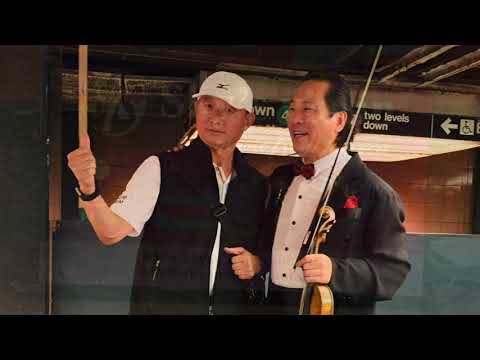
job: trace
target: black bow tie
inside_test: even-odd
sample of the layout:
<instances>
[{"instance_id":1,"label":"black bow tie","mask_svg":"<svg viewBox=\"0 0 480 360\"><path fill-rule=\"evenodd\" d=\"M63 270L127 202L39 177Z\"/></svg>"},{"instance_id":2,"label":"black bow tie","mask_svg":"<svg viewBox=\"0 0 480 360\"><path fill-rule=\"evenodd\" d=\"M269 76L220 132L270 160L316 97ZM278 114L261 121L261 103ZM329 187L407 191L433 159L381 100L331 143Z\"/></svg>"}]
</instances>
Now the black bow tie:
<instances>
[{"instance_id":1,"label":"black bow tie","mask_svg":"<svg viewBox=\"0 0 480 360\"><path fill-rule=\"evenodd\" d=\"M305 164L301 161L297 161L294 165L293 169L294 173L296 176L301 174L302 175L307 179L309 179L314 175L315 171L314 164Z\"/></svg>"}]
</instances>

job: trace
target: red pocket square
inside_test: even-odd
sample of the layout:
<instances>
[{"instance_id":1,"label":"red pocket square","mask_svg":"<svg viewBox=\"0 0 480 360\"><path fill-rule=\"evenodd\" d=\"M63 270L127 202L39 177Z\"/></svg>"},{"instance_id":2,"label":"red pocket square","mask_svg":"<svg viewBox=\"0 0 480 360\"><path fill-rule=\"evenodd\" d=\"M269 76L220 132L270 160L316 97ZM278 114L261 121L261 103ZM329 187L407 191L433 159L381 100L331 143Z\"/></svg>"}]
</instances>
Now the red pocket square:
<instances>
[{"instance_id":1,"label":"red pocket square","mask_svg":"<svg viewBox=\"0 0 480 360\"><path fill-rule=\"evenodd\" d=\"M354 195L352 195L348 197L345 203L344 208L350 208L348 209L357 208L359 207L359 202L358 198Z\"/></svg>"}]
</instances>

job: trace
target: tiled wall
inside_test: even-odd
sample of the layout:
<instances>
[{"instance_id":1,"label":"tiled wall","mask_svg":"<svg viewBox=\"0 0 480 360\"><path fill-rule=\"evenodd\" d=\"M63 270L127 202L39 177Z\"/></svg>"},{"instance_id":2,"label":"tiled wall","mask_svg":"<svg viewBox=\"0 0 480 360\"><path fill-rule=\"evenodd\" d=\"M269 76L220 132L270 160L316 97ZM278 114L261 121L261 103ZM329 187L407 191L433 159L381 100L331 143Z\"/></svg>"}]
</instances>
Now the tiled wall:
<instances>
[{"instance_id":1,"label":"tiled wall","mask_svg":"<svg viewBox=\"0 0 480 360\"><path fill-rule=\"evenodd\" d=\"M400 194L406 210L406 227L408 232L467 234L472 232L473 191L472 187L475 150L468 150L444 154L418 159L392 163L369 163L369 167L380 175Z\"/></svg>"},{"instance_id":2,"label":"tiled wall","mask_svg":"<svg viewBox=\"0 0 480 360\"><path fill-rule=\"evenodd\" d=\"M472 185L475 150L468 150L411 160L396 162L369 162L368 166L385 180L399 193L405 208L406 216L405 226L408 232L429 233L472 233L472 220L473 200ZM247 155L248 161L265 175L269 175L275 167L293 161L293 158L270 157L255 155Z\"/></svg>"},{"instance_id":3,"label":"tiled wall","mask_svg":"<svg viewBox=\"0 0 480 360\"><path fill-rule=\"evenodd\" d=\"M409 233L438 233L467 234L472 232L472 222L473 200L472 185L475 150L468 150L417 159L397 162L367 162L368 166L385 180L399 193L405 208L406 216L405 226ZM109 167L109 173L105 180L105 192L104 197L109 204L115 200L121 192L136 168L122 163L121 159L125 159L130 165L132 158L122 154L122 146L114 146L119 163ZM296 158L247 154L246 159L264 175L269 175L276 167L296 160ZM147 153L138 154L135 160L139 165ZM107 152L100 151L104 157L109 158Z\"/></svg>"}]
</instances>

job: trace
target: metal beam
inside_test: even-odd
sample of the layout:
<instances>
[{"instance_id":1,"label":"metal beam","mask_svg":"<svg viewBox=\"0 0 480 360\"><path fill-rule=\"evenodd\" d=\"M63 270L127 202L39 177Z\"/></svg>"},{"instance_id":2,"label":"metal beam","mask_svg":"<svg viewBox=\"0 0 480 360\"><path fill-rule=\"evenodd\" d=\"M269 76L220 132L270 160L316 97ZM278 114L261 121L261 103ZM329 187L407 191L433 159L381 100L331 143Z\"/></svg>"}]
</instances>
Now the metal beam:
<instances>
[{"instance_id":1,"label":"metal beam","mask_svg":"<svg viewBox=\"0 0 480 360\"><path fill-rule=\"evenodd\" d=\"M391 63L378 68L375 72L380 73L392 67L397 67L401 66L401 63L407 61L412 61L411 57L412 58L417 58L423 55L421 53L430 53L435 51L440 48L444 47L444 45L425 45L416 47L412 50L403 56L397 59Z\"/></svg>"},{"instance_id":2,"label":"metal beam","mask_svg":"<svg viewBox=\"0 0 480 360\"><path fill-rule=\"evenodd\" d=\"M210 54L180 50L176 50L168 47L128 46L114 46L93 46L89 47L89 55L92 57L96 55L114 59L120 59L123 61L136 61L146 63L157 64L162 61L168 61L177 63L198 64L203 66L208 65L214 67L218 62L218 56ZM63 48L65 53L76 54L77 49L69 46L64 46Z\"/></svg>"},{"instance_id":3,"label":"metal beam","mask_svg":"<svg viewBox=\"0 0 480 360\"><path fill-rule=\"evenodd\" d=\"M266 75L286 76L291 77L303 77L308 74L308 71L280 68L263 66L243 64L223 62L217 65L216 68L219 70L233 71L246 72L250 72L255 74Z\"/></svg>"},{"instance_id":4,"label":"metal beam","mask_svg":"<svg viewBox=\"0 0 480 360\"><path fill-rule=\"evenodd\" d=\"M341 64L343 63L354 55L361 49L362 49L364 45L354 45L356 46L351 46L345 53L345 54L340 57L341 58L337 60L337 64Z\"/></svg>"},{"instance_id":5,"label":"metal beam","mask_svg":"<svg viewBox=\"0 0 480 360\"><path fill-rule=\"evenodd\" d=\"M382 71L395 65L398 64L396 70L385 75L379 80L379 84L393 78L401 73L405 72L412 68L416 66L424 63L459 45L424 45L424 46L416 48L411 51L393 63L382 68L378 71Z\"/></svg>"},{"instance_id":6,"label":"metal beam","mask_svg":"<svg viewBox=\"0 0 480 360\"><path fill-rule=\"evenodd\" d=\"M379 89L403 91L429 91L442 92L466 94L473 95L471 94L480 95L480 85L461 84L459 83L437 84L433 84L420 89L418 89L419 84L415 82L411 82L394 80L389 80L382 83L372 80L371 89ZM356 75L344 75L348 82L353 85L359 85L364 84L366 80L365 77Z\"/></svg>"},{"instance_id":7,"label":"metal beam","mask_svg":"<svg viewBox=\"0 0 480 360\"><path fill-rule=\"evenodd\" d=\"M480 48L461 57L436 67L426 72L422 73L422 77L424 77L426 81L416 87L424 87L432 84L440 80L445 79L460 73L476 67L480 66Z\"/></svg>"}]
</instances>

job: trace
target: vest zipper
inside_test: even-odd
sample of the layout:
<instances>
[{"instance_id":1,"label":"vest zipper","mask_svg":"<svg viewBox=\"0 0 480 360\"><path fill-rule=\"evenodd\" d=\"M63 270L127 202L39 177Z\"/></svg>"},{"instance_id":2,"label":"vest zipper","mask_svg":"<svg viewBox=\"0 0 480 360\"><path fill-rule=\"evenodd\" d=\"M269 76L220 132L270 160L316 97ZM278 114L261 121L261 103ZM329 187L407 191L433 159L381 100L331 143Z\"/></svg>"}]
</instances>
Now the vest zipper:
<instances>
[{"instance_id":1,"label":"vest zipper","mask_svg":"<svg viewBox=\"0 0 480 360\"><path fill-rule=\"evenodd\" d=\"M152 280L155 280L157 275L158 270L160 262L160 259L157 259L154 266L154 270L152 278Z\"/></svg>"}]
</instances>

